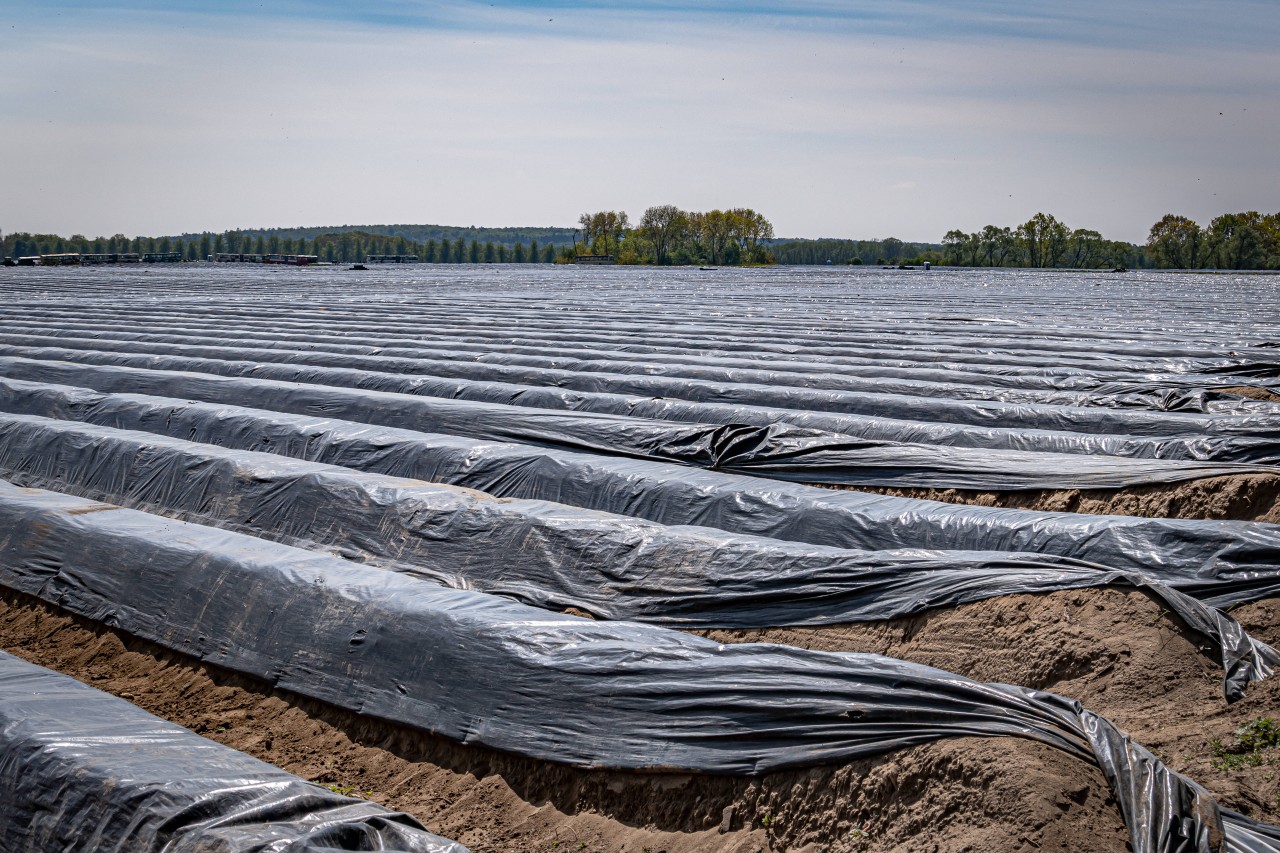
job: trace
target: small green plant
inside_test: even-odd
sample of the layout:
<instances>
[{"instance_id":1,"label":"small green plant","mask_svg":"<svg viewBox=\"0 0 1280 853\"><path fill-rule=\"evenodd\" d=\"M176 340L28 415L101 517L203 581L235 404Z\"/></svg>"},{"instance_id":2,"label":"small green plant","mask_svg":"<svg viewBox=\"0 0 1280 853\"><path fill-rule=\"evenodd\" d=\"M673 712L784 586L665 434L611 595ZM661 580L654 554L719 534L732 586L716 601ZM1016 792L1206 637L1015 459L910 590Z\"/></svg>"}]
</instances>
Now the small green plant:
<instances>
[{"instance_id":1,"label":"small green plant","mask_svg":"<svg viewBox=\"0 0 1280 853\"><path fill-rule=\"evenodd\" d=\"M354 785L350 785L341 786L336 784L328 784L324 786L332 792L344 796L359 796Z\"/></svg>"},{"instance_id":2,"label":"small green plant","mask_svg":"<svg viewBox=\"0 0 1280 853\"><path fill-rule=\"evenodd\" d=\"M1225 771L1241 769L1247 767L1257 767L1275 761L1274 756L1267 756L1263 752L1280 747L1280 726L1272 717L1262 717L1237 729L1228 744L1217 738L1209 741L1210 750L1214 757L1210 763L1214 768Z\"/></svg>"}]
</instances>

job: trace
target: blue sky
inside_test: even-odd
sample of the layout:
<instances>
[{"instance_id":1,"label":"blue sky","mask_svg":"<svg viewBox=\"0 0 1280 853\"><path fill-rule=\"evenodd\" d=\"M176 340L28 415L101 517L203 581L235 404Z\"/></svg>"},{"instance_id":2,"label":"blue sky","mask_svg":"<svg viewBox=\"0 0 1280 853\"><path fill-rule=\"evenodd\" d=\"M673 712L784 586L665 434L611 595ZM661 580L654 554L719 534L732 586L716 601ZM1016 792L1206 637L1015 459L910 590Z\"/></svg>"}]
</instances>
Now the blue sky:
<instances>
[{"instance_id":1,"label":"blue sky","mask_svg":"<svg viewBox=\"0 0 1280 853\"><path fill-rule=\"evenodd\" d=\"M7 165L0 201L0 229L135 234L243 227L395 222L503 225L571 224L585 210L625 208L635 220L648 205L670 203L693 209L750 205L768 215L781 235L938 240L949 228L1018 223L1041 209L1114 238L1139 241L1162 213L1179 212L1205 221L1224 211L1278 208L1280 169L1273 151L1280 129L1280 2L1216 2L853 2L425 2L343 3L327 0L192 2L0 2L0 161Z\"/></svg>"}]
</instances>

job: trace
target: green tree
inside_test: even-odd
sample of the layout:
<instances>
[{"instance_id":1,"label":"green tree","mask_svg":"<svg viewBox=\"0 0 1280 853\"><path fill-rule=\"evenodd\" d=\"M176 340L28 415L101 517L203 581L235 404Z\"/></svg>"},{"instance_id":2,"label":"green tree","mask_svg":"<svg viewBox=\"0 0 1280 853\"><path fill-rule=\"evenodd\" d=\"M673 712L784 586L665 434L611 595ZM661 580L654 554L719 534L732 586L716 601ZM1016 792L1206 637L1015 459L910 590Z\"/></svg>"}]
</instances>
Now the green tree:
<instances>
[{"instance_id":1,"label":"green tree","mask_svg":"<svg viewBox=\"0 0 1280 853\"><path fill-rule=\"evenodd\" d=\"M957 266L961 265L964 254L964 246L970 235L958 229L949 230L943 237L942 242L944 249L944 257L948 264Z\"/></svg>"},{"instance_id":2,"label":"green tree","mask_svg":"<svg viewBox=\"0 0 1280 853\"><path fill-rule=\"evenodd\" d=\"M1212 220L1208 229L1210 248L1218 267L1238 270L1255 269L1261 266L1266 254L1262 217L1256 210L1244 213L1224 214Z\"/></svg>"},{"instance_id":3,"label":"green tree","mask_svg":"<svg viewBox=\"0 0 1280 853\"><path fill-rule=\"evenodd\" d=\"M1167 213L1151 227L1146 245L1148 253L1160 268L1191 269L1198 268L1207 260L1205 234L1197 223L1186 217Z\"/></svg>"},{"instance_id":4,"label":"green tree","mask_svg":"<svg viewBox=\"0 0 1280 853\"><path fill-rule=\"evenodd\" d=\"M762 241L773 239L774 233L772 225L764 216L750 208L736 208L728 211L731 228L731 238L736 244L738 250L736 259L726 259L733 263L772 263L772 257L763 248Z\"/></svg>"},{"instance_id":5,"label":"green tree","mask_svg":"<svg viewBox=\"0 0 1280 853\"><path fill-rule=\"evenodd\" d=\"M880 241L880 245L883 258L876 261L879 263L900 263L903 257L903 250L906 244L902 241L896 238L891 237Z\"/></svg>"},{"instance_id":6,"label":"green tree","mask_svg":"<svg viewBox=\"0 0 1280 853\"><path fill-rule=\"evenodd\" d=\"M707 254L710 263L719 265L724 263L726 248L734 236L734 224L732 218L723 211L717 209L708 212L692 214L690 218L692 227L696 229L698 237Z\"/></svg>"},{"instance_id":7,"label":"green tree","mask_svg":"<svg viewBox=\"0 0 1280 853\"><path fill-rule=\"evenodd\" d=\"M623 211L601 211L594 213L583 213L579 220L584 236L584 240L589 252L607 255L616 255L624 232L630 228L629 216Z\"/></svg>"},{"instance_id":8,"label":"green tree","mask_svg":"<svg viewBox=\"0 0 1280 853\"><path fill-rule=\"evenodd\" d=\"M1102 235L1097 231L1086 229L1077 229L1071 233L1068 265L1074 268L1093 268L1100 259L1100 253L1103 241Z\"/></svg>"},{"instance_id":9,"label":"green tree","mask_svg":"<svg viewBox=\"0 0 1280 853\"><path fill-rule=\"evenodd\" d=\"M1051 215L1040 212L1018 227L1017 236L1024 249L1027 267L1057 267L1066 251L1070 233L1066 225Z\"/></svg>"},{"instance_id":10,"label":"green tree","mask_svg":"<svg viewBox=\"0 0 1280 853\"><path fill-rule=\"evenodd\" d=\"M988 266L1004 266L1015 253L1017 246L1017 238L1010 227L999 227L992 225L986 225L981 232L979 240L982 254L986 261Z\"/></svg>"},{"instance_id":11,"label":"green tree","mask_svg":"<svg viewBox=\"0 0 1280 853\"><path fill-rule=\"evenodd\" d=\"M662 205L648 208L643 215L640 222L640 229L653 246L655 262L660 265L669 263L671 250L673 246L686 238L690 227L689 215L673 205Z\"/></svg>"}]
</instances>

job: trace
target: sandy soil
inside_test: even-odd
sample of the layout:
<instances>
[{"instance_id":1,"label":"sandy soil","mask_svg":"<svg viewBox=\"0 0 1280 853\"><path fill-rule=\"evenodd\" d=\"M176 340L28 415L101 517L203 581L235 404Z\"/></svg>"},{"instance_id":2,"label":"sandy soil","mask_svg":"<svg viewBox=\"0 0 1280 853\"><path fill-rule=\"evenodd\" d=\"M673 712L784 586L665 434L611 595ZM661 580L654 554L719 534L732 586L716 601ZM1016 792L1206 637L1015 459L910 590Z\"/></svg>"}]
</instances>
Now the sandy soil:
<instances>
[{"instance_id":1,"label":"sandy soil","mask_svg":"<svg viewBox=\"0 0 1280 853\"><path fill-rule=\"evenodd\" d=\"M875 652L927 664L982 680L1017 684L1066 695L1109 718L1173 767L1209 788L1225 805L1261 820L1280 823L1280 750L1268 752L1262 765L1226 771L1215 768L1209 742L1216 737L1228 743L1236 728L1265 716L1280 719L1280 676L1252 684L1244 700L1227 706L1221 692L1221 665L1190 636L1181 624L1142 592L1103 589L1007 596L890 621L859 625L699 632L725 642L763 641L831 651ZM1233 609L1232 614L1257 638L1280 646L1280 599L1270 599Z\"/></svg>"},{"instance_id":2,"label":"sandy soil","mask_svg":"<svg viewBox=\"0 0 1280 853\"><path fill-rule=\"evenodd\" d=\"M992 491L950 489L878 487L850 487L855 490L882 494L980 506L1017 508L1064 512L1197 519L1242 520L1280 523L1280 475L1264 474L1243 474L1177 483L1131 487L1122 489Z\"/></svg>"},{"instance_id":3,"label":"sandy soil","mask_svg":"<svg viewBox=\"0 0 1280 853\"><path fill-rule=\"evenodd\" d=\"M1014 738L953 739L842 766L778 773L755 779L687 775L586 772L448 742L416 731L349 714L163 650L61 612L17 593L0 594L0 646L20 656L70 675L210 737L310 779L415 814L433 830L463 842L476 851L618 851L747 853L757 851L936 851L940 853L1053 850L1113 853L1127 849L1127 834L1100 772L1052 748Z\"/></svg>"},{"instance_id":4,"label":"sandy soil","mask_svg":"<svg viewBox=\"0 0 1280 853\"><path fill-rule=\"evenodd\" d=\"M1230 387L1216 388L1214 390L1238 395L1250 399L1269 402L1280 402L1280 394L1270 389L1259 386L1234 386Z\"/></svg>"}]
</instances>

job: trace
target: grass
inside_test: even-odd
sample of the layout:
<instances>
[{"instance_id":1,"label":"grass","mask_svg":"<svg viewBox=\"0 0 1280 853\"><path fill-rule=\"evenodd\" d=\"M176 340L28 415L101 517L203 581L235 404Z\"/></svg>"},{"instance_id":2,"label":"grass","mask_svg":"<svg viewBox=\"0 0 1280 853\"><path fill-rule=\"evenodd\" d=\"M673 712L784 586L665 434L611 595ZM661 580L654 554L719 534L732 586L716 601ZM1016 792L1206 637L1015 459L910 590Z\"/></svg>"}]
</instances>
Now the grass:
<instances>
[{"instance_id":1,"label":"grass","mask_svg":"<svg viewBox=\"0 0 1280 853\"><path fill-rule=\"evenodd\" d=\"M1216 738L1209 741L1209 748L1214 757L1210 763L1214 768L1224 771L1237 770L1249 767L1257 767L1276 761L1276 756L1267 754L1280 746L1280 725L1271 717L1261 717L1237 729L1229 742L1224 743L1222 739Z\"/></svg>"}]
</instances>

